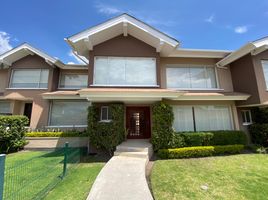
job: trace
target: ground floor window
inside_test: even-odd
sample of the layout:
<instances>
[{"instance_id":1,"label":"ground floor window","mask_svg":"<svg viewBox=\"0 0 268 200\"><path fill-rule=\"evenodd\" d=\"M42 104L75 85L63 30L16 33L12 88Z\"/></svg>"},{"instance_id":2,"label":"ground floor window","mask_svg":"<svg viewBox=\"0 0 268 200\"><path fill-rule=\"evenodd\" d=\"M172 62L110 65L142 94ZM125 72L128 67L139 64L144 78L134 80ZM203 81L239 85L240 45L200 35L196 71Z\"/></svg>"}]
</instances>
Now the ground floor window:
<instances>
[{"instance_id":1,"label":"ground floor window","mask_svg":"<svg viewBox=\"0 0 268 200\"><path fill-rule=\"evenodd\" d=\"M11 115L12 114L11 107L11 103L6 101L0 101L0 115Z\"/></svg>"},{"instance_id":2,"label":"ground floor window","mask_svg":"<svg viewBox=\"0 0 268 200\"><path fill-rule=\"evenodd\" d=\"M193 106L173 106L174 117L174 121L173 126L176 131L199 131L220 130L229 130L233 129L232 120L230 111L230 107L227 105L197 105Z\"/></svg>"},{"instance_id":3,"label":"ground floor window","mask_svg":"<svg viewBox=\"0 0 268 200\"><path fill-rule=\"evenodd\" d=\"M50 116L50 120L49 125L52 126L86 126L87 124L87 116L89 103L85 101L53 101L51 104Z\"/></svg>"},{"instance_id":4,"label":"ground floor window","mask_svg":"<svg viewBox=\"0 0 268 200\"><path fill-rule=\"evenodd\" d=\"M101 106L100 121L108 122L112 120L111 112L109 106Z\"/></svg>"},{"instance_id":5,"label":"ground floor window","mask_svg":"<svg viewBox=\"0 0 268 200\"><path fill-rule=\"evenodd\" d=\"M242 115L243 125L248 125L252 124L252 120L251 111L249 110L243 110L241 111Z\"/></svg>"}]
</instances>

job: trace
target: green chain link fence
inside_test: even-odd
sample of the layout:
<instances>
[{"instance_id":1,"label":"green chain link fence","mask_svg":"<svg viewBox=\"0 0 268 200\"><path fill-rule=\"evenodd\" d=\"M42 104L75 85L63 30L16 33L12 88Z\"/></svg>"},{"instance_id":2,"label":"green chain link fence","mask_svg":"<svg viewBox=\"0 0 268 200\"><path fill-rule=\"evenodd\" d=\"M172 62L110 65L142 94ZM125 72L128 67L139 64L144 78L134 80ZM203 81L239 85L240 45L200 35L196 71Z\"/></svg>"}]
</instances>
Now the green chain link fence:
<instances>
[{"instance_id":1,"label":"green chain link fence","mask_svg":"<svg viewBox=\"0 0 268 200\"><path fill-rule=\"evenodd\" d=\"M67 142L64 148L58 149L54 151L44 153L44 154L25 160L15 162L10 165L2 166L4 168L4 177L1 176L1 160L5 160L0 158L0 200L21 200L41 199L45 197L47 193L53 189L70 171L74 167L80 162L80 158L82 152L80 148L69 148ZM3 195L2 193L3 198L1 199L1 183L2 181L4 186Z\"/></svg>"}]
</instances>

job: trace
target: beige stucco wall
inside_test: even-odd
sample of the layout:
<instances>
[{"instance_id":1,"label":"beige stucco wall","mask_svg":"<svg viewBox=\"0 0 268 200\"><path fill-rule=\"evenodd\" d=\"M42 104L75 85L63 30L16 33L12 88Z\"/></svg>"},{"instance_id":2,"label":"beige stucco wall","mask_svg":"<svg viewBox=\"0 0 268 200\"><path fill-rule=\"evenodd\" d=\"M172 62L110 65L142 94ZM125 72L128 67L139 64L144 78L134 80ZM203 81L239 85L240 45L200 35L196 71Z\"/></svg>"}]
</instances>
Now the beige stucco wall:
<instances>
[{"instance_id":1,"label":"beige stucco wall","mask_svg":"<svg viewBox=\"0 0 268 200\"><path fill-rule=\"evenodd\" d=\"M0 69L0 93L4 92L6 87L7 87L8 74L8 70L6 69Z\"/></svg>"},{"instance_id":2,"label":"beige stucco wall","mask_svg":"<svg viewBox=\"0 0 268 200\"><path fill-rule=\"evenodd\" d=\"M212 66L210 65L215 65L218 60L219 59L205 58L172 58L162 57L160 58L161 78L161 86L162 88L166 88L166 69L167 65L174 65L174 68L176 64L179 65L187 64L200 65L207 65ZM232 80L230 70L228 66L227 69L216 68L216 73L218 81L219 87L219 88L224 90L226 92L232 92L233 90Z\"/></svg>"}]
</instances>

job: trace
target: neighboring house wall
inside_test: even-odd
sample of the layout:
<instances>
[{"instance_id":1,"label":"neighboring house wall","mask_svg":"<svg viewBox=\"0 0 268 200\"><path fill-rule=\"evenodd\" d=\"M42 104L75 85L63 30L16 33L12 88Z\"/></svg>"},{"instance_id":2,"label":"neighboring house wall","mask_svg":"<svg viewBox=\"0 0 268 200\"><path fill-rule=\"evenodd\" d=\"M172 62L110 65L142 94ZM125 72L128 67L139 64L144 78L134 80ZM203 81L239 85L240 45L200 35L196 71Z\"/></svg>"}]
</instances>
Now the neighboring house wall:
<instances>
[{"instance_id":1,"label":"neighboring house wall","mask_svg":"<svg viewBox=\"0 0 268 200\"><path fill-rule=\"evenodd\" d=\"M267 87L266 85L264 73L262 63L261 61L264 60L268 60L268 50L265 51L255 56L252 56L254 67L255 72L257 79L256 78L257 83L259 96L260 98L260 102L263 103L268 101L268 96Z\"/></svg>"},{"instance_id":2,"label":"neighboring house wall","mask_svg":"<svg viewBox=\"0 0 268 200\"><path fill-rule=\"evenodd\" d=\"M7 87L8 74L8 70L6 69L0 69L0 93L3 93L4 92L6 87Z\"/></svg>"},{"instance_id":3,"label":"neighboring house wall","mask_svg":"<svg viewBox=\"0 0 268 200\"><path fill-rule=\"evenodd\" d=\"M88 80L89 85L93 84L94 66L94 56L108 56L129 57L151 57L156 58L157 76L157 83L159 86L161 82L160 78L159 53L156 52L156 49L145 43L129 35L125 37L122 35L119 36L114 38L110 40L104 42L95 46L94 45L93 51L89 51L89 82Z\"/></svg>"},{"instance_id":4,"label":"neighboring house wall","mask_svg":"<svg viewBox=\"0 0 268 200\"><path fill-rule=\"evenodd\" d=\"M49 102L43 99L41 95L42 93L51 91L55 88L57 88L57 82L53 81L57 78L54 77L57 76L57 68L54 68L47 63L46 63L44 59L38 56L34 55L32 56L28 56L21 59L13 63L11 67L8 70L9 83L11 77L12 69L36 69L40 68L45 69L49 69L48 85L48 89L8 89L3 93L7 98L14 101L13 114L23 114L23 108L25 102L32 102L32 111L31 120L30 124L31 128L42 127L47 125L48 121L49 106Z\"/></svg>"},{"instance_id":5,"label":"neighboring house wall","mask_svg":"<svg viewBox=\"0 0 268 200\"><path fill-rule=\"evenodd\" d=\"M181 65L185 64L194 65L201 65L214 66L218 60L219 59L205 58L174 58L162 57L160 58L161 78L161 84L162 88L166 88L166 71L167 65L177 65L175 64ZM229 67L227 69L215 68L216 70L216 74L218 81L218 85L219 89L223 89L225 93L226 92L233 92L233 88L230 70Z\"/></svg>"},{"instance_id":6,"label":"neighboring house wall","mask_svg":"<svg viewBox=\"0 0 268 200\"><path fill-rule=\"evenodd\" d=\"M260 73L256 74L256 72L254 69L253 61L251 55L249 54L237 60L230 64L231 73L234 91L249 94L251 95L248 100L244 101L236 101L238 106L242 105L259 104L260 102L260 98L259 91L257 83L257 76L259 79Z\"/></svg>"}]
</instances>

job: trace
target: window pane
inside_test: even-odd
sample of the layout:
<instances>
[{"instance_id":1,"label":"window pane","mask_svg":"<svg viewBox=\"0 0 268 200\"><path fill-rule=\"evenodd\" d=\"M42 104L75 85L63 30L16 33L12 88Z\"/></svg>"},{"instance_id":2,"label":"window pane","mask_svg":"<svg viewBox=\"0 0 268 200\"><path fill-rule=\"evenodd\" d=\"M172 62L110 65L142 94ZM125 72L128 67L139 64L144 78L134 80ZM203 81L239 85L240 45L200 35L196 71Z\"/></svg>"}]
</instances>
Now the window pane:
<instances>
[{"instance_id":1,"label":"window pane","mask_svg":"<svg viewBox=\"0 0 268 200\"><path fill-rule=\"evenodd\" d=\"M48 86L48 80L49 70L45 69L42 69L41 72L40 79L40 83L39 88L47 88Z\"/></svg>"},{"instance_id":2,"label":"window pane","mask_svg":"<svg viewBox=\"0 0 268 200\"><path fill-rule=\"evenodd\" d=\"M156 85L156 63L154 58L139 58L117 57L96 57L95 62L94 84L109 85L135 85L140 86L145 85Z\"/></svg>"},{"instance_id":3,"label":"window pane","mask_svg":"<svg viewBox=\"0 0 268 200\"><path fill-rule=\"evenodd\" d=\"M10 114L11 112L11 107L10 102L2 102L4 101L0 102L0 114Z\"/></svg>"},{"instance_id":4,"label":"window pane","mask_svg":"<svg viewBox=\"0 0 268 200\"><path fill-rule=\"evenodd\" d=\"M194 106L195 118L196 127L196 131L201 131L220 130L231 130L232 128L231 116L229 110L228 106Z\"/></svg>"},{"instance_id":5,"label":"window pane","mask_svg":"<svg viewBox=\"0 0 268 200\"><path fill-rule=\"evenodd\" d=\"M193 118L192 107L190 106L173 106L174 117L173 128L177 131L194 131L194 125Z\"/></svg>"},{"instance_id":6,"label":"window pane","mask_svg":"<svg viewBox=\"0 0 268 200\"><path fill-rule=\"evenodd\" d=\"M190 73L189 68L167 68L167 87L170 88L190 88Z\"/></svg>"},{"instance_id":7,"label":"window pane","mask_svg":"<svg viewBox=\"0 0 268 200\"><path fill-rule=\"evenodd\" d=\"M263 70L265 78L266 84L266 88L268 88L268 61L264 61L264 59L262 62Z\"/></svg>"},{"instance_id":8,"label":"window pane","mask_svg":"<svg viewBox=\"0 0 268 200\"><path fill-rule=\"evenodd\" d=\"M101 107L101 120L108 120L108 107Z\"/></svg>"},{"instance_id":9,"label":"window pane","mask_svg":"<svg viewBox=\"0 0 268 200\"><path fill-rule=\"evenodd\" d=\"M128 58L126 61L126 85L156 85L156 66L155 59L149 58Z\"/></svg>"},{"instance_id":10,"label":"window pane","mask_svg":"<svg viewBox=\"0 0 268 200\"><path fill-rule=\"evenodd\" d=\"M94 84L99 84L108 85L109 72L108 59L107 57L103 58L96 57L94 67Z\"/></svg>"},{"instance_id":11,"label":"window pane","mask_svg":"<svg viewBox=\"0 0 268 200\"><path fill-rule=\"evenodd\" d=\"M86 74L61 74L60 87L61 88L85 88L87 87L88 77Z\"/></svg>"},{"instance_id":12,"label":"window pane","mask_svg":"<svg viewBox=\"0 0 268 200\"><path fill-rule=\"evenodd\" d=\"M26 70L22 69L24 70L13 70L12 78L10 86L12 88L47 88L48 82L48 78L49 70L43 69L42 71L41 69L35 70Z\"/></svg>"},{"instance_id":13,"label":"window pane","mask_svg":"<svg viewBox=\"0 0 268 200\"><path fill-rule=\"evenodd\" d=\"M109 57L109 71L106 72L109 73L109 84L112 85L124 85L125 83L126 78L125 69L125 59L114 57Z\"/></svg>"},{"instance_id":14,"label":"window pane","mask_svg":"<svg viewBox=\"0 0 268 200\"><path fill-rule=\"evenodd\" d=\"M191 80L191 88L206 88L206 72L204 67L197 67L195 68L190 68Z\"/></svg>"},{"instance_id":15,"label":"window pane","mask_svg":"<svg viewBox=\"0 0 268 200\"><path fill-rule=\"evenodd\" d=\"M216 88L217 86L216 82L215 69L212 67L206 67L207 75L207 88Z\"/></svg>"},{"instance_id":16,"label":"window pane","mask_svg":"<svg viewBox=\"0 0 268 200\"><path fill-rule=\"evenodd\" d=\"M67 102L59 101L53 101L51 111L50 125L55 126L62 126L67 125L71 126L76 125L86 125L87 123L87 114L88 102L76 101L65 101Z\"/></svg>"}]
</instances>

